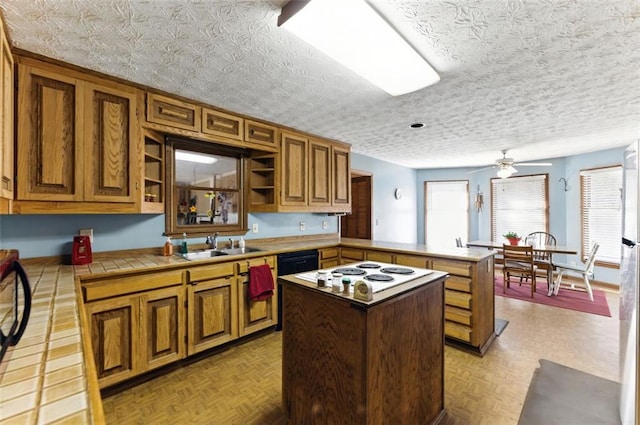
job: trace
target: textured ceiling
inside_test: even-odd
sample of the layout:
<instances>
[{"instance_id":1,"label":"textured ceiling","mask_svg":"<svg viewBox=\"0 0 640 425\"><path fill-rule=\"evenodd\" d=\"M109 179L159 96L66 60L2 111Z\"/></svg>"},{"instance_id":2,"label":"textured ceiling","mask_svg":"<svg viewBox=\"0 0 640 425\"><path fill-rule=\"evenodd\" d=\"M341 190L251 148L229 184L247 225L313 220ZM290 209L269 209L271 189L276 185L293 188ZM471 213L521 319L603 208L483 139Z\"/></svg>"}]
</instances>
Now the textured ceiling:
<instances>
[{"instance_id":1,"label":"textured ceiling","mask_svg":"<svg viewBox=\"0 0 640 425\"><path fill-rule=\"evenodd\" d=\"M259 118L350 143L354 152L416 168L488 165L505 149L518 161L552 158L626 145L640 136L640 1L629 0L371 0L435 67L442 79L437 85L394 98L342 67L275 24L284 0L0 0L13 46ZM412 122L424 122L425 128L410 129Z\"/></svg>"}]
</instances>

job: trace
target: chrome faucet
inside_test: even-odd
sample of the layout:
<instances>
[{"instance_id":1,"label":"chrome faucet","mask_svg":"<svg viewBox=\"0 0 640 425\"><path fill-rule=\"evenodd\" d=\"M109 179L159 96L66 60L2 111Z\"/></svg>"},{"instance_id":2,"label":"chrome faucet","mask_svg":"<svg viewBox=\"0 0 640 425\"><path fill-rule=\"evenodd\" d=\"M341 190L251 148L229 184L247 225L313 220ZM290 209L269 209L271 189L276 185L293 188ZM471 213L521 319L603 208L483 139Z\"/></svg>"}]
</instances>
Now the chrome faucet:
<instances>
[{"instance_id":1,"label":"chrome faucet","mask_svg":"<svg viewBox=\"0 0 640 425\"><path fill-rule=\"evenodd\" d=\"M229 248L232 249L234 248L234 240L233 242L232 238L230 238L228 239L229 243Z\"/></svg>"},{"instance_id":2,"label":"chrome faucet","mask_svg":"<svg viewBox=\"0 0 640 425\"><path fill-rule=\"evenodd\" d=\"M205 243L207 243L211 249L218 249L217 242L217 240L219 233L217 232L216 231L214 235L208 235L206 239Z\"/></svg>"}]
</instances>

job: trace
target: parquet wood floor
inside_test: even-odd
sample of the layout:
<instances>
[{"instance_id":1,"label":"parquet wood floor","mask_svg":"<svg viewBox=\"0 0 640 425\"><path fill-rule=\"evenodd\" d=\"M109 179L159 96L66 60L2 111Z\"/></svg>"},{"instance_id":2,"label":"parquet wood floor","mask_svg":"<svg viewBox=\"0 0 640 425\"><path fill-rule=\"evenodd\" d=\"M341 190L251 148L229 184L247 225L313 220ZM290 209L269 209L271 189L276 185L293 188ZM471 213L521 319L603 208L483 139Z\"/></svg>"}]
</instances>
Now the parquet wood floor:
<instances>
[{"instance_id":1,"label":"parquet wood floor","mask_svg":"<svg viewBox=\"0 0 640 425\"><path fill-rule=\"evenodd\" d=\"M618 382L618 355L619 347L618 294L608 292L607 296L612 314L610 318L500 297L496 297L496 316L511 322L485 356L481 358L447 346L445 352L445 405L448 412L446 425L511 425L517 423L533 373L542 358ZM281 409L281 333L273 332L262 336L104 399L104 410L108 424L164 424L267 425L288 423Z\"/></svg>"}]
</instances>

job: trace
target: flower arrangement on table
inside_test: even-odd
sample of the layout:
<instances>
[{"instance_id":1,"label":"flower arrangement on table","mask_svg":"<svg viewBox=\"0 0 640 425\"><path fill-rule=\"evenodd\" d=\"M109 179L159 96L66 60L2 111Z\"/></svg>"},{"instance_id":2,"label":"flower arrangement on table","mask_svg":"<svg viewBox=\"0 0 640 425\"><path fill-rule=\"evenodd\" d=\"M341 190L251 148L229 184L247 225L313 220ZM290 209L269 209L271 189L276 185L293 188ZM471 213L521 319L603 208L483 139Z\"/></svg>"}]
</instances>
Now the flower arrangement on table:
<instances>
[{"instance_id":1,"label":"flower arrangement on table","mask_svg":"<svg viewBox=\"0 0 640 425\"><path fill-rule=\"evenodd\" d=\"M518 244L521 239L521 237L515 232L508 232L502 236L508 240L511 245L518 245Z\"/></svg>"}]
</instances>

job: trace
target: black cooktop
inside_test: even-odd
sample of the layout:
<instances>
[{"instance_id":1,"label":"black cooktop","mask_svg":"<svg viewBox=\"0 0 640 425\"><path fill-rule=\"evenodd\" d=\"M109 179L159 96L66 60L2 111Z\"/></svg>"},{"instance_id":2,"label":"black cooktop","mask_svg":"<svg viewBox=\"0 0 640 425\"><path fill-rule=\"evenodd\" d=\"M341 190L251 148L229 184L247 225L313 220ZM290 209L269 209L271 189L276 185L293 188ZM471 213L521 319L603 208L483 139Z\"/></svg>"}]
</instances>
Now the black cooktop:
<instances>
[{"instance_id":1,"label":"black cooktop","mask_svg":"<svg viewBox=\"0 0 640 425\"><path fill-rule=\"evenodd\" d=\"M366 271L362 269L353 267L347 267L343 268L338 268L332 271L335 273L341 273L346 276L358 276L365 275Z\"/></svg>"},{"instance_id":2,"label":"black cooktop","mask_svg":"<svg viewBox=\"0 0 640 425\"><path fill-rule=\"evenodd\" d=\"M414 272L414 270L404 267L386 267L379 270L384 273L397 274L401 274L406 275L415 273Z\"/></svg>"},{"instance_id":3,"label":"black cooktop","mask_svg":"<svg viewBox=\"0 0 640 425\"><path fill-rule=\"evenodd\" d=\"M381 282L387 282L392 281L394 280L393 276L391 276L387 274L368 274L364 279L372 281Z\"/></svg>"},{"instance_id":4,"label":"black cooktop","mask_svg":"<svg viewBox=\"0 0 640 425\"><path fill-rule=\"evenodd\" d=\"M367 269L377 269L381 267L379 264L373 263L362 263L357 266L358 268Z\"/></svg>"}]
</instances>

